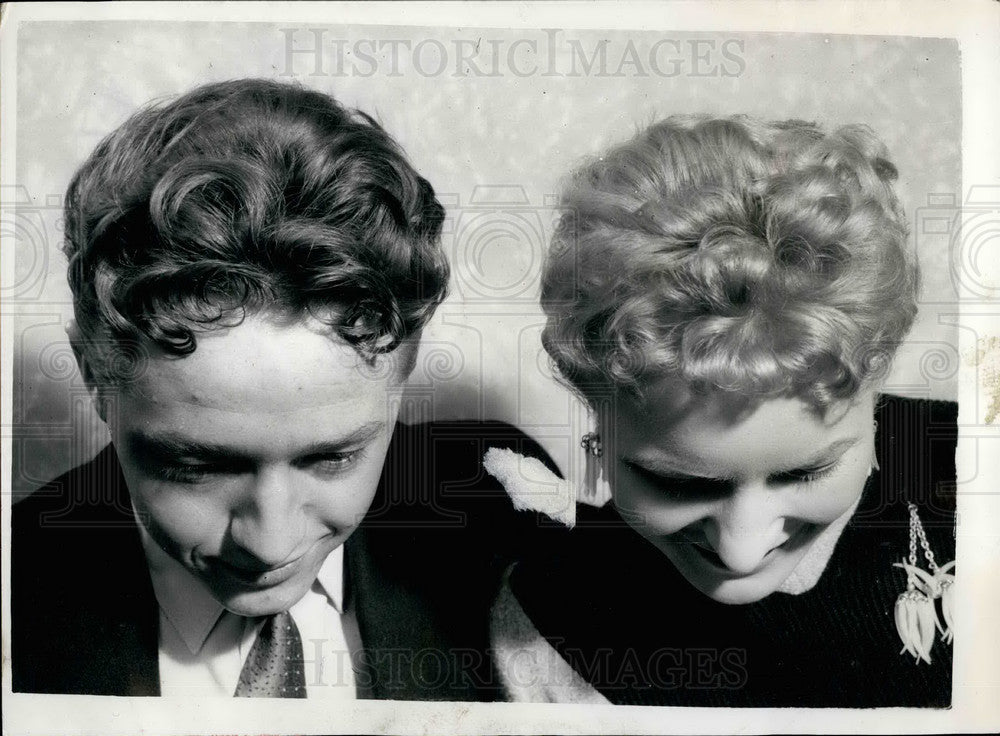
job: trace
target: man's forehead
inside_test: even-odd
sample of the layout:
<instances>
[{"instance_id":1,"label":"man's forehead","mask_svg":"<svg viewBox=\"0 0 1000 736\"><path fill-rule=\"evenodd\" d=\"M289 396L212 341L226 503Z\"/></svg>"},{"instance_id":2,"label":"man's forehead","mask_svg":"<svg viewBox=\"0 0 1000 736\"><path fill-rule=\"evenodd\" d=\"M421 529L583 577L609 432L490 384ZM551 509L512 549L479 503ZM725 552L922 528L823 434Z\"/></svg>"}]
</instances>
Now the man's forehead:
<instances>
[{"instance_id":1,"label":"man's forehead","mask_svg":"<svg viewBox=\"0 0 1000 736\"><path fill-rule=\"evenodd\" d=\"M278 413L305 407L350 404L374 392L384 393L395 388L394 374L383 366L370 364L349 345L325 329L306 323L280 324L261 318L249 318L238 326L200 333L195 351L182 357L155 352L150 355L136 380L130 384L130 393L153 402L174 402L238 412L243 405Z\"/></svg>"},{"instance_id":2,"label":"man's forehead","mask_svg":"<svg viewBox=\"0 0 1000 736\"><path fill-rule=\"evenodd\" d=\"M124 441L161 456L185 454L275 459L331 450L341 444L365 441L365 428L375 428L375 434L395 423L393 394L403 389L392 375L376 372L348 345L332 341L327 335L299 325L277 326L248 321L235 328L206 335L192 354L177 358L161 354L150 358L146 372L122 395L116 427Z\"/></svg>"}]
</instances>

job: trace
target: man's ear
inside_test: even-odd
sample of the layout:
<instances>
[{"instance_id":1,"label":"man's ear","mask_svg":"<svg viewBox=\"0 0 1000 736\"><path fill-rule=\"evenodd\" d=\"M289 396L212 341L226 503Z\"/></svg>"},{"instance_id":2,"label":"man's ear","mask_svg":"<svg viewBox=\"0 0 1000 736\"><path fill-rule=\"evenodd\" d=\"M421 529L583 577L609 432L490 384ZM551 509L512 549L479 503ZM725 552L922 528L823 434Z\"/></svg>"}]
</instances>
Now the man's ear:
<instances>
[{"instance_id":1,"label":"man's ear","mask_svg":"<svg viewBox=\"0 0 1000 736\"><path fill-rule=\"evenodd\" d=\"M106 413L101 391L101 386L91 365L87 358L84 346L86 339L75 320L71 319L65 326L65 330L75 357L79 370L93 402L96 410L101 419L106 422Z\"/></svg>"}]
</instances>

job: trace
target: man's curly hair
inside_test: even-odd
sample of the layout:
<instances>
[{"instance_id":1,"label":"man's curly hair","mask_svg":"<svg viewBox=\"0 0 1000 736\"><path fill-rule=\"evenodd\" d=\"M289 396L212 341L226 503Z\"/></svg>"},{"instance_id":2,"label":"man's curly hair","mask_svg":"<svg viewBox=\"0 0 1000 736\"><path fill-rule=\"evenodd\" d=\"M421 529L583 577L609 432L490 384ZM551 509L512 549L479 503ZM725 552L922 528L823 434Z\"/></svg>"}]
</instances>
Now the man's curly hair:
<instances>
[{"instance_id":1,"label":"man's curly hair","mask_svg":"<svg viewBox=\"0 0 1000 736\"><path fill-rule=\"evenodd\" d=\"M884 146L867 126L851 125L826 133L814 124L798 121L764 123L744 117L721 118L668 117L577 170L563 187L563 214L543 274L542 304L548 318L542 341L563 378L587 398L608 390L638 393L651 378L673 376L697 391L726 392L748 398L799 397L820 410L876 383L889 369L891 358L916 316L917 269L907 250L907 226L892 184L898 175Z\"/></svg>"},{"instance_id":2,"label":"man's curly hair","mask_svg":"<svg viewBox=\"0 0 1000 736\"><path fill-rule=\"evenodd\" d=\"M292 84L250 79L204 85L172 101L140 110L101 142L69 185L65 208L68 272L83 349L98 381L116 382L99 346L150 341L171 355L194 352L200 331L236 324L251 312L318 317L366 358L392 350L426 324L445 295L449 272L439 241L444 212L430 184L410 166L396 142L367 114L345 108L328 95Z\"/></svg>"}]
</instances>

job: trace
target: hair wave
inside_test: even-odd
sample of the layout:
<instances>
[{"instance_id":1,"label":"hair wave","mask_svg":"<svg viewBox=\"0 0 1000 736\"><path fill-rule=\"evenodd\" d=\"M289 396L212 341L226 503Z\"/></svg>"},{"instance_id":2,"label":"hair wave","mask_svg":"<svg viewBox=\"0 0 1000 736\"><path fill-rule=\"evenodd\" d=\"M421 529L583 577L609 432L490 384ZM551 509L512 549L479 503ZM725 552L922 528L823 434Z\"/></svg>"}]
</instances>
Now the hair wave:
<instances>
[{"instance_id":1,"label":"hair wave","mask_svg":"<svg viewBox=\"0 0 1000 736\"><path fill-rule=\"evenodd\" d=\"M542 341L563 378L588 398L608 388L638 393L653 376L677 376L695 390L728 392L748 397L796 396L820 408L851 396L884 376L916 313L917 270L906 248L908 228L892 184L898 175L883 145L869 127L854 124L825 133L816 125L800 121L767 123L740 118L670 117L650 127L626 143L585 164L568 179L561 197L564 210L543 273L542 304L548 318Z\"/></svg>"},{"instance_id":2,"label":"hair wave","mask_svg":"<svg viewBox=\"0 0 1000 736\"><path fill-rule=\"evenodd\" d=\"M65 208L67 256L77 322L90 345L125 339L151 340L168 353L182 355L195 350L198 331L238 323L251 311L317 316L366 356L389 351L425 325L444 296L450 271L439 243L444 212L430 184L410 166L396 142L367 114L343 107L330 96L292 84L250 79L204 85L170 102L143 108L102 141L76 174L69 186Z\"/></svg>"}]
</instances>

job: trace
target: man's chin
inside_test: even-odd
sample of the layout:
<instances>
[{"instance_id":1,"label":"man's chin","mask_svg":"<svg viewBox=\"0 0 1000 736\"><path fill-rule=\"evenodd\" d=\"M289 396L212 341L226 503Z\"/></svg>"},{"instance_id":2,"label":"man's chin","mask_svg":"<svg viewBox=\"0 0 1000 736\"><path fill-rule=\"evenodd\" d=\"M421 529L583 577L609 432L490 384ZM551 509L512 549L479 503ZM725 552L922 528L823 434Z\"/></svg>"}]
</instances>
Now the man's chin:
<instances>
[{"instance_id":1,"label":"man's chin","mask_svg":"<svg viewBox=\"0 0 1000 736\"><path fill-rule=\"evenodd\" d=\"M283 585L268 589L248 591L213 591L217 599L225 609L235 614L249 617L266 616L288 610L300 600L308 590L309 585Z\"/></svg>"}]
</instances>

